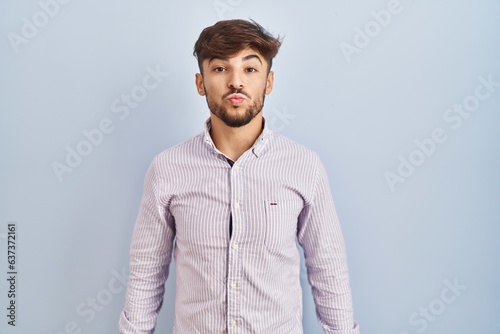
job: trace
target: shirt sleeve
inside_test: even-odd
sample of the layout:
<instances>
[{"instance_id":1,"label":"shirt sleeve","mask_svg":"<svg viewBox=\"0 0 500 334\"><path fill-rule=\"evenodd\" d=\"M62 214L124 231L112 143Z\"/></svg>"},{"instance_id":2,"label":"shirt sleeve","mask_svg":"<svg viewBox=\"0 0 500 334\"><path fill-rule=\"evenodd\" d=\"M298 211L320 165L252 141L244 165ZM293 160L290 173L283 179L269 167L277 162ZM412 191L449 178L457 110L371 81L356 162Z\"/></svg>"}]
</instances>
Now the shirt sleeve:
<instances>
[{"instance_id":1,"label":"shirt sleeve","mask_svg":"<svg viewBox=\"0 0 500 334\"><path fill-rule=\"evenodd\" d=\"M120 315L119 324L119 334L150 334L154 332L157 317L163 303L164 287L168 274L175 234L175 227L173 218L166 207L159 204L157 168L153 161L146 175L143 195L139 212L135 225L130 250L130 272L124 308Z\"/></svg>"},{"instance_id":2,"label":"shirt sleeve","mask_svg":"<svg viewBox=\"0 0 500 334\"><path fill-rule=\"evenodd\" d=\"M352 301L344 241L330 190L327 174L322 163L317 156L317 168L313 177L314 188L311 200L307 202L299 217L298 240L304 251L305 263L307 270L309 284L311 285L313 297L315 303L317 316L320 324L326 334L359 334L359 326L354 322L353 315Z\"/></svg>"}]
</instances>

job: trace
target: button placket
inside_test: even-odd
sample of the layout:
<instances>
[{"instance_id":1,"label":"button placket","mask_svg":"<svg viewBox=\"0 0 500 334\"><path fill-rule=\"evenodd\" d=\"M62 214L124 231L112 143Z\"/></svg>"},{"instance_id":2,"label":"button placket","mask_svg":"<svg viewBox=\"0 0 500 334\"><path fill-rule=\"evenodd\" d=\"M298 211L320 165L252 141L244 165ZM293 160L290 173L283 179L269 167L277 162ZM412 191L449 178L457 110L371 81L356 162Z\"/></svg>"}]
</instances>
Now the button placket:
<instances>
[{"instance_id":1,"label":"button placket","mask_svg":"<svg viewBox=\"0 0 500 334\"><path fill-rule=\"evenodd\" d=\"M241 307L240 303L241 299L240 292L238 288L241 277L241 255L242 245L240 241L242 230L244 203L244 194L242 194L243 175L241 165L242 156L235 162L230 170L230 199L231 201L232 231L231 239L229 240L228 257L227 295L227 327L228 333L237 333L238 329L238 320L241 315L240 313Z\"/></svg>"}]
</instances>

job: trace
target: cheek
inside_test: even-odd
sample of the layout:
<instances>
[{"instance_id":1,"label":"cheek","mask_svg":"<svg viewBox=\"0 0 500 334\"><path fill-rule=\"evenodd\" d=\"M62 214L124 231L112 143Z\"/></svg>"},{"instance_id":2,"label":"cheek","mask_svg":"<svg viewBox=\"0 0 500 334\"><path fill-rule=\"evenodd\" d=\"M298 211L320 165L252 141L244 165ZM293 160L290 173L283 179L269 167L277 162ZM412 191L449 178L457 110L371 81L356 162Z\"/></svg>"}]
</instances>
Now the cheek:
<instances>
[{"instance_id":1,"label":"cheek","mask_svg":"<svg viewBox=\"0 0 500 334\"><path fill-rule=\"evenodd\" d=\"M249 85L245 85L247 86L243 90L248 92L254 98L260 98L262 94L266 91L267 87L267 83L268 82L259 80L258 82L254 82Z\"/></svg>"},{"instance_id":2,"label":"cheek","mask_svg":"<svg viewBox=\"0 0 500 334\"><path fill-rule=\"evenodd\" d=\"M220 95L221 90L220 85L217 85L217 83L214 83L210 81L205 81L204 84L205 93L208 95L209 93L213 99L214 98L218 95Z\"/></svg>"}]
</instances>

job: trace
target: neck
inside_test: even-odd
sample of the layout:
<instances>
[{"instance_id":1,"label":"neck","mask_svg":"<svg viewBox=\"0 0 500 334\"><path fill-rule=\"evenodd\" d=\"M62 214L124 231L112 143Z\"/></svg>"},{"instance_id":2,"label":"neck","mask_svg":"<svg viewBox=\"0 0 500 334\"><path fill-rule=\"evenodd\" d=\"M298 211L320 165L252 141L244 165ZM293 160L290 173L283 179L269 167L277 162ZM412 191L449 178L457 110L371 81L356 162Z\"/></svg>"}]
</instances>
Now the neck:
<instances>
[{"instance_id":1,"label":"neck","mask_svg":"<svg viewBox=\"0 0 500 334\"><path fill-rule=\"evenodd\" d=\"M246 151L251 148L262 131L263 129L263 120L260 112L249 124L237 128L229 127L217 117L211 114L211 125L210 134L213 141L218 150L225 154L228 157L235 161Z\"/></svg>"}]
</instances>

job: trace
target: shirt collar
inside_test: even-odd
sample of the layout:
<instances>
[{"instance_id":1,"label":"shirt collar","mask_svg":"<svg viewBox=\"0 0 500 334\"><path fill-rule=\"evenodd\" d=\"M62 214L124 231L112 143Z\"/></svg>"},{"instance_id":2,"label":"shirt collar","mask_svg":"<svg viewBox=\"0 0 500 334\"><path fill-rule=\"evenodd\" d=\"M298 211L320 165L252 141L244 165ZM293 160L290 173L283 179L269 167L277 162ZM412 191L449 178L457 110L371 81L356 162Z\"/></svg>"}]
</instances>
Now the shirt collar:
<instances>
[{"instance_id":1,"label":"shirt collar","mask_svg":"<svg viewBox=\"0 0 500 334\"><path fill-rule=\"evenodd\" d=\"M263 118L263 129L261 133L256 140L253 145L250 149L255 156L258 157L262 154L267 142L268 142L271 132L267 125L265 118ZM204 128L204 140L206 144L207 144L214 150L218 153L223 154L216 147L210 135L211 123L210 117L205 121Z\"/></svg>"}]
</instances>

